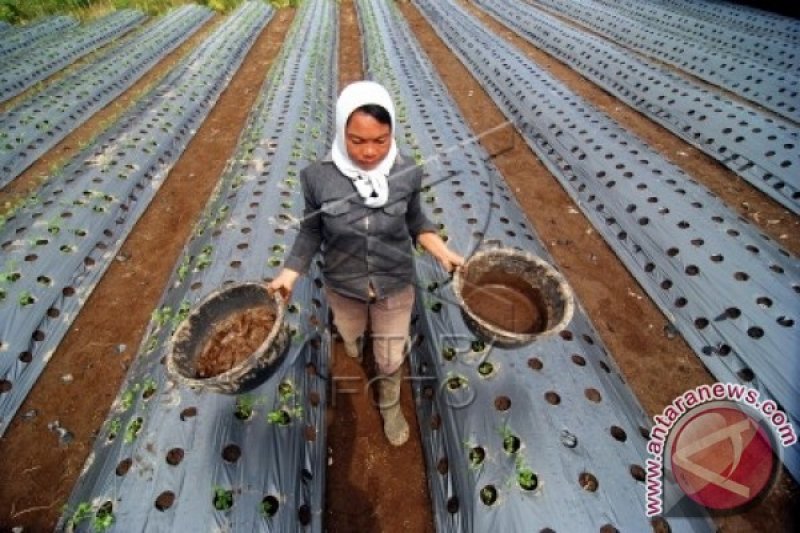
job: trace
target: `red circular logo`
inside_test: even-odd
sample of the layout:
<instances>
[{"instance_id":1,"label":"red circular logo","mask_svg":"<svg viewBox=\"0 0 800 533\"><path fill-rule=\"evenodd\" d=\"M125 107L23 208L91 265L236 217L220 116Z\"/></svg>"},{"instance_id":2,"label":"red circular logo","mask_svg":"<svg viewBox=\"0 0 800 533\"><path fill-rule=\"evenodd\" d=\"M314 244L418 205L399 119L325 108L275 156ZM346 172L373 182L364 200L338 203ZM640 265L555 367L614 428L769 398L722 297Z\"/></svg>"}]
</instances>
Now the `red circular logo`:
<instances>
[{"instance_id":1,"label":"red circular logo","mask_svg":"<svg viewBox=\"0 0 800 533\"><path fill-rule=\"evenodd\" d=\"M772 478L776 463L772 444L768 432L754 419L739 409L730 407L710 406L695 413L689 413L685 422L678 426L670 446L672 471L681 489L696 502L708 508L720 510L727 510L742 506L759 496Z\"/></svg>"}]
</instances>

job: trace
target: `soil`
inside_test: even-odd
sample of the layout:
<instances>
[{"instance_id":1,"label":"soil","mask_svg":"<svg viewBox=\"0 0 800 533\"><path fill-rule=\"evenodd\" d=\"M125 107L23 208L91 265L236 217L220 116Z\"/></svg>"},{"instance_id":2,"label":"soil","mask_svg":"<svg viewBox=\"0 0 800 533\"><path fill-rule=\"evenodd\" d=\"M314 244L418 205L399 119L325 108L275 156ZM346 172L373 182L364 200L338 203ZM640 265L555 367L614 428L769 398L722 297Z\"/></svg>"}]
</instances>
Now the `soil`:
<instances>
[{"instance_id":1,"label":"soil","mask_svg":"<svg viewBox=\"0 0 800 533\"><path fill-rule=\"evenodd\" d=\"M18 413L38 412L31 420L17 416L0 442L0 532L21 525L27 532L52 530L122 382L165 284L198 216L230 156L267 71L282 44L295 11L283 9L276 14L122 248L42 374ZM715 381L680 337L664 334L667 321L581 214L571 214L572 201L511 127L502 127L481 139L532 223L570 283L628 383L648 413L658 412L686 389ZM330 532L397 531L434 531L421 444L410 386L403 384L400 404L412 430L409 441L398 449L388 444L368 381L374 374L367 349L366 368L344 354L343 346L336 342L331 353L332 389L328 411L327 441L330 451L326 491L326 527ZM563 65L515 37L487 17L480 16L498 35L508 38L534 60L696 178L796 256L800 250L800 221L716 162L653 123ZM505 117L409 3L399 4L471 128L478 133L506 123ZM51 151L0 195L0 206L10 193L33 190L41 174L77 152L79 145L94 136L144 89L165 73L168 65L194 46L211 28L207 27L167 59L136 86ZM792 531L800 528L791 510L800 508L800 490L785 473L763 501L743 514L715 518L722 531ZM352 0L341 1L340 84L362 78L359 33ZM56 419L75 436L72 442L63 448L46 425ZM165 493L158 498L163 506L172 505L174 496ZM168 457L180 463L184 450L174 449ZM186 408L180 418L195 417L196 408ZM531 357L530 368L541 368L541 361ZM64 374L73 374L72 383L62 381ZM473 455L478 461L485 452L477 449ZM552 390L550 401L561 401ZM131 468L122 462L117 469Z\"/></svg>"},{"instance_id":2,"label":"soil","mask_svg":"<svg viewBox=\"0 0 800 533\"><path fill-rule=\"evenodd\" d=\"M267 338L275 323L276 315L267 308L263 306L235 313L215 325L195 362L196 378L207 378L219 375L230 370L256 352Z\"/></svg>"},{"instance_id":3,"label":"soil","mask_svg":"<svg viewBox=\"0 0 800 533\"><path fill-rule=\"evenodd\" d=\"M547 323L546 307L539 291L521 283L516 283L512 280L481 280L477 283L465 285L462 295L467 308L480 318L506 332L521 334L529 334L538 333L544 330Z\"/></svg>"}]
</instances>

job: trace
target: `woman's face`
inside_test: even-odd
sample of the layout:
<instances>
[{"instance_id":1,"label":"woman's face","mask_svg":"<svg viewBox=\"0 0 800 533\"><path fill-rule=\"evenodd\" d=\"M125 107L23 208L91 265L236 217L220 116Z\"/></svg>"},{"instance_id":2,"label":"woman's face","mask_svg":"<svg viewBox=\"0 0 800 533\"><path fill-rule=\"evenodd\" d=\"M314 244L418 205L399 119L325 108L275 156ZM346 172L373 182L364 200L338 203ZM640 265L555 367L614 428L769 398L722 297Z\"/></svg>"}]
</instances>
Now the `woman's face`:
<instances>
[{"instance_id":1,"label":"woman's face","mask_svg":"<svg viewBox=\"0 0 800 533\"><path fill-rule=\"evenodd\" d=\"M350 117L345 130L346 147L349 158L361 168L366 171L374 169L389 153L391 146L392 134L390 125L381 123L370 115L361 111L355 111Z\"/></svg>"}]
</instances>

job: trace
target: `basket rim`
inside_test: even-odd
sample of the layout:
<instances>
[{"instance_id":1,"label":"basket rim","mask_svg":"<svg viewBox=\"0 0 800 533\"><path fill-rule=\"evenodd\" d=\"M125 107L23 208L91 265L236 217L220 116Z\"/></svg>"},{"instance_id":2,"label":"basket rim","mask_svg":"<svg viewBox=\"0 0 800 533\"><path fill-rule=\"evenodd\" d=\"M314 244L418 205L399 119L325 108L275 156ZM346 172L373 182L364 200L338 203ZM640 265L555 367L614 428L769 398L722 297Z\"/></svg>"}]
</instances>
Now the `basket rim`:
<instances>
[{"instance_id":1,"label":"basket rim","mask_svg":"<svg viewBox=\"0 0 800 533\"><path fill-rule=\"evenodd\" d=\"M477 251L464 263L464 267L455 271L452 286L457 302L461 309L478 327L484 334L489 333L493 341L508 345L516 345L528 343L540 337L550 336L556 334L565 329L573 317L575 304L573 294L566 279L560 271L551 263L538 256L526 251L513 248L501 247L493 247ZM469 265L474 261L497 255L515 257L534 264L544 269L550 277L556 280L560 294L564 301L564 310L563 315L559 321L551 327L541 332L533 333L518 333L505 330L483 319L473 312L463 299L462 291L466 281L463 272L469 270Z\"/></svg>"},{"instance_id":2,"label":"basket rim","mask_svg":"<svg viewBox=\"0 0 800 533\"><path fill-rule=\"evenodd\" d=\"M287 303L285 299L277 292L269 294L264 284L256 281L247 281L232 284L216 289L194 304L191 311L175 330L168 343L168 351L166 359L166 369L172 379L193 388L213 387L242 377L253 368L260 357L267 353L269 347L286 325L284 321ZM175 345L182 334L189 325L192 318L197 316L203 308L212 300L227 292L249 286L263 289L275 304L276 315L274 324L266 338L252 354L227 371L208 378L189 377L180 370L173 357Z\"/></svg>"}]
</instances>

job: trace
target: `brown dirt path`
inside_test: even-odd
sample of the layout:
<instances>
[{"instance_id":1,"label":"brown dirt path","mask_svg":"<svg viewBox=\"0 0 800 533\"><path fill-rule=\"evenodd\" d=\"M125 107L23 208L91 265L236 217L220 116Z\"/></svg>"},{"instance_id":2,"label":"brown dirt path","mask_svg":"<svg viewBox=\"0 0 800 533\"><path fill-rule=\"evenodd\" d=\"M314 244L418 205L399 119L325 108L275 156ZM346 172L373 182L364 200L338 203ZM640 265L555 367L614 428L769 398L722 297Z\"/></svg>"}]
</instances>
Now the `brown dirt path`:
<instances>
[{"instance_id":1,"label":"brown dirt path","mask_svg":"<svg viewBox=\"0 0 800 533\"><path fill-rule=\"evenodd\" d=\"M668 338L663 331L667 320L584 217L569 211L574 205L566 193L515 131L502 127L498 132L482 137L481 142L490 154L500 153L494 160L538 234L560 266L613 356L627 382L647 412L652 414L659 412L676 397L688 389L714 380L682 338ZM483 132L504 123L506 119L469 72L435 34L413 5L402 3L401 9L474 132ZM664 155L674 154L677 146L687 145L553 59L514 37L508 39L550 72L625 126L643 137ZM763 503L746 513L716 519L722 531L790 531L797 523L792 510L800 505L800 491L785 473ZM694 149L686 172L700 177L713 173L728 188L726 170ZM743 199L745 194L761 195L754 190L744 191L743 180L737 180L742 192L725 191L727 203L733 198ZM766 209L773 202L763 197L752 199ZM511 33L489 23L494 32L505 38Z\"/></svg>"},{"instance_id":2,"label":"brown dirt path","mask_svg":"<svg viewBox=\"0 0 800 533\"><path fill-rule=\"evenodd\" d=\"M341 341L332 346L331 363L334 384L327 414L328 432L327 440L332 460L327 472L326 501L326 529L332 533L363 533L367 532L402 533L408 532L421 533L434 531L420 435L410 386L405 382L401 395L401 404L411 429L409 441L399 448L392 447L384 438L382 421L367 383L375 374L368 364L364 367L345 355ZM343 0L341 4L339 74L340 87L363 78L360 32L353 0Z\"/></svg>"},{"instance_id":3,"label":"brown dirt path","mask_svg":"<svg viewBox=\"0 0 800 533\"><path fill-rule=\"evenodd\" d=\"M283 9L278 12L260 36L231 82L123 246L120 255L126 260L114 262L101 280L20 410L20 414L36 409L37 417L25 422L17 416L0 442L0 530L22 525L27 531L48 531L52 529L90 451L94 437L105 419L143 335L153 309L157 304L178 257L199 215L234 149L239 136L271 63L277 55L294 14L293 10ZM47 424L56 419L76 436L67 447L59 448L56 435L47 429ZM122 355L117 354L116 347L121 344L128 346ZM71 373L73 380L66 384L61 377Z\"/></svg>"}]
</instances>

